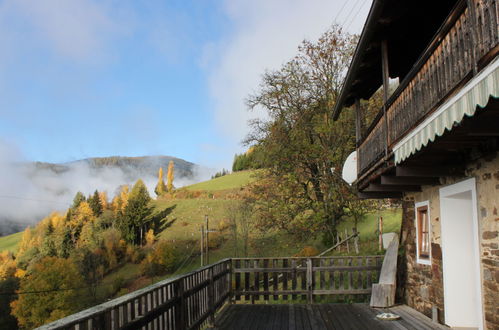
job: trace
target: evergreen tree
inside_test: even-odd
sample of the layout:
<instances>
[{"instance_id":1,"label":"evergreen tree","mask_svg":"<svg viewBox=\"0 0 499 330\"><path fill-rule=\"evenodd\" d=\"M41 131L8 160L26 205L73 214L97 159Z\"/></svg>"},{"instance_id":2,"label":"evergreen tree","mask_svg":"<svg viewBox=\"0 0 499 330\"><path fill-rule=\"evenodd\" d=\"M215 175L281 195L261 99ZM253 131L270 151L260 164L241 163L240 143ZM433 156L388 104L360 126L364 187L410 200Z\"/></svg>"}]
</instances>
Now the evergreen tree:
<instances>
[{"instance_id":1,"label":"evergreen tree","mask_svg":"<svg viewBox=\"0 0 499 330\"><path fill-rule=\"evenodd\" d=\"M122 234L126 241L133 244L142 244L142 239L145 233L145 225L149 220L153 210L149 205L151 198L143 181L139 179L133 187L128 199L128 202L120 219L119 227Z\"/></svg>"},{"instance_id":2,"label":"evergreen tree","mask_svg":"<svg viewBox=\"0 0 499 330\"><path fill-rule=\"evenodd\" d=\"M88 201L89 205L92 210L94 215L97 217L98 217L102 214L103 210L99 193L96 189L93 195L94 196L89 197Z\"/></svg>"},{"instance_id":3,"label":"evergreen tree","mask_svg":"<svg viewBox=\"0 0 499 330\"><path fill-rule=\"evenodd\" d=\"M75 196L73 200L73 205L72 203L71 209L75 210L76 209L78 208L81 203L82 202L86 201L86 196L85 198L84 194L79 191L78 191Z\"/></svg>"},{"instance_id":4,"label":"evergreen tree","mask_svg":"<svg viewBox=\"0 0 499 330\"><path fill-rule=\"evenodd\" d=\"M163 170L161 166L159 169L158 178L158 182L155 188L155 192L157 196L160 196L167 191L166 186L164 182L163 175Z\"/></svg>"},{"instance_id":5,"label":"evergreen tree","mask_svg":"<svg viewBox=\"0 0 499 330\"><path fill-rule=\"evenodd\" d=\"M170 161L168 166L167 179L167 191L171 193L172 192L174 188L173 184L174 176L174 162L172 161Z\"/></svg>"}]
</instances>

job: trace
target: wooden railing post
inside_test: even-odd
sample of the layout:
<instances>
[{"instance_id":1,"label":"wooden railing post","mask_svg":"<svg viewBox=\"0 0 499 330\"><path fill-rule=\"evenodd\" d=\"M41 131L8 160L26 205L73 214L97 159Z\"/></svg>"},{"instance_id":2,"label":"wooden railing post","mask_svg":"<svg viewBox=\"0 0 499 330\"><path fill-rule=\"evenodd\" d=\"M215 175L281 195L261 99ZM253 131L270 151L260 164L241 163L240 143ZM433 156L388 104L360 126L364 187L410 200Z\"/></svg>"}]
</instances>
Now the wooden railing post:
<instances>
[{"instance_id":1,"label":"wooden railing post","mask_svg":"<svg viewBox=\"0 0 499 330\"><path fill-rule=\"evenodd\" d=\"M307 287L307 291L308 303L311 304L313 303L313 284L312 286L313 280L312 260L311 258L307 258L306 264L307 266L306 279Z\"/></svg>"},{"instance_id":2,"label":"wooden railing post","mask_svg":"<svg viewBox=\"0 0 499 330\"><path fill-rule=\"evenodd\" d=\"M214 281L213 270L213 266L208 269L209 280L208 291L208 300L209 316L208 321L209 319L209 325L214 327L215 323L215 312Z\"/></svg>"},{"instance_id":3,"label":"wooden railing post","mask_svg":"<svg viewBox=\"0 0 499 330\"><path fill-rule=\"evenodd\" d=\"M175 324L175 328L183 330L187 328L186 325L186 306L185 302L184 287L183 280L181 277L178 281L177 286L177 292L179 299L177 307L178 307L177 310Z\"/></svg>"}]
</instances>

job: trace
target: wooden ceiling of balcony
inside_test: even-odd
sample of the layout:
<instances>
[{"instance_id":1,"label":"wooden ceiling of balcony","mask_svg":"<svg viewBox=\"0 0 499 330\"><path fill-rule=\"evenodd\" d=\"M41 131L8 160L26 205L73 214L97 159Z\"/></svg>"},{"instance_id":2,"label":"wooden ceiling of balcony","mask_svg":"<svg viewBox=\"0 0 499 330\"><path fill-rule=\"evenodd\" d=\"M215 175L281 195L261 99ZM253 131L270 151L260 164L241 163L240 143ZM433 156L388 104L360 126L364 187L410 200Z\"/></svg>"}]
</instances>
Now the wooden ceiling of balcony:
<instances>
[{"instance_id":1,"label":"wooden ceiling of balcony","mask_svg":"<svg viewBox=\"0 0 499 330\"><path fill-rule=\"evenodd\" d=\"M458 0L446 0L430 1L426 0L414 1L386 0L375 0L372 6L343 87L341 94L339 107L352 105L357 98L368 99L382 85L381 54L381 41L385 39L388 45L389 76L393 78L398 77L402 80L407 74L428 45Z\"/></svg>"},{"instance_id":2,"label":"wooden ceiling of balcony","mask_svg":"<svg viewBox=\"0 0 499 330\"><path fill-rule=\"evenodd\" d=\"M463 176L465 169L463 165L481 158L486 160L495 157L499 149L499 99L491 98L486 108L477 110L474 116L465 119L451 130L446 132L402 163L396 166L392 163L379 169L376 173L358 183L361 191L358 196L365 198L401 198L404 192L420 191L423 185L439 185L441 177Z\"/></svg>"}]
</instances>

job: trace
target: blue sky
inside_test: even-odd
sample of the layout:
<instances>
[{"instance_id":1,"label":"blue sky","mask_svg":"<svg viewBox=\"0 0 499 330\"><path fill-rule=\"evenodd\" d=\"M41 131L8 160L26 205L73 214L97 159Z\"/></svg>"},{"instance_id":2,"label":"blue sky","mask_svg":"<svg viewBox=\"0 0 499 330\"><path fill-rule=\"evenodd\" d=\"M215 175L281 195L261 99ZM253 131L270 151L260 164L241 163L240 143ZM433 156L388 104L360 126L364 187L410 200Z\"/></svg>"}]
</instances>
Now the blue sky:
<instances>
[{"instance_id":1,"label":"blue sky","mask_svg":"<svg viewBox=\"0 0 499 330\"><path fill-rule=\"evenodd\" d=\"M247 113L243 99L258 87L259 78L265 69L277 68L294 55L299 42L305 38L316 38L335 20L353 32L359 33L370 6L370 0L188 0L164 1L100 0L2 0L0 4L0 41L2 45L0 56L0 143L12 145L28 160L64 162L87 157L116 155L131 156L158 154L171 155L211 167L230 167L234 153L243 151L240 141L247 133L247 119L260 113Z\"/></svg>"}]
</instances>

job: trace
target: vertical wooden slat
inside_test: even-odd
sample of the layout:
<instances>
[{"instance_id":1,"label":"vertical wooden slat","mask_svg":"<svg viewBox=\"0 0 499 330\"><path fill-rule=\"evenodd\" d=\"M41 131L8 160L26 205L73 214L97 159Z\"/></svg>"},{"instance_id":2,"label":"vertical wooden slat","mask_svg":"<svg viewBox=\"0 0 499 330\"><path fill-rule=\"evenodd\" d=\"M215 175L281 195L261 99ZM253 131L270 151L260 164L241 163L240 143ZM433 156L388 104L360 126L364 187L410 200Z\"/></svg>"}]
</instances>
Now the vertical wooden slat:
<instances>
[{"instance_id":1,"label":"vertical wooden slat","mask_svg":"<svg viewBox=\"0 0 499 330\"><path fill-rule=\"evenodd\" d=\"M329 271L329 290L333 291L334 290L335 290L335 282L334 270L331 268ZM333 267L334 265L334 260L333 258L329 258L328 263L329 267Z\"/></svg>"},{"instance_id":2,"label":"vertical wooden slat","mask_svg":"<svg viewBox=\"0 0 499 330\"><path fill-rule=\"evenodd\" d=\"M324 270L320 270L320 285L319 289L324 290L326 289L325 280L325 272ZM325 261L327 261L323 258L322 257L319 261L320 263L320 267L325 267Z\"/></svg>"},{"instance_id":3,"label":"vertical wooden slat","mask_svg":"<svg viewBox=\"0 0 499 330\"><path fill-rule=\"evenodd\" d=\"M254 296L253 296L255 300L259 300L259 294L255 292L257 291L260 291L260 275L258 271L255 271L254 274L254 289L255 293ZM254 268L258 268L259 266L259 259L255 259L253 262Z\"/></svg>"},{"instance_id":4,"label":"vertical wooden slat","mask_svg":"<svg viewBox=\"0 0 499 330\"><path fill-rule=\"evenodd\" d=\"M241 287L241 275L238 271L238 273L235 273L235 288L236 292L240 292L242 288ZM235 266L234 264L235 269L240 269L241 261L239 260L235 260ZM238 294L234 296L236 300L240 300L242 295Z\"/></svg>"},{"instance_id":5,"label":"vertical wooden slat","mask_svg":"<svg viewBox=\"0 0 499 330\"><path fill-rule=\"evenodd\" d=\"M296 259L291 259L291 267L293 271L292 270L291 277L291 287L292 291L296 291L297 289L297 266ZM284 286L286 290L287 289L288 277L287 273L285 273L284 275L283 288ZM291 297L292 300L296 300L297 297L294 293ZM284 295L283 299L287 299L288 295ZM286 261L286 267L287 265L287 259Z\"/></svg>"},{"instance_id":6,"label":"vertical wooden slat","mask_svg":"<svg viewBox=\"0 0 499 330\"><path fill-rule=\"evenodd\" d=\"M285 272L282 275L282 288L283 290L287 290L288 288L288 274L289 273ZM282 262L282 268L287 268L289 267L288 260L289 259L283 259ZM282 297L283 300L288 300L288 295L286 294L285 293Z\"/></svg>"},{"instance_id":7,"label":"vertical wooden slat","mask_svg":"<svg viewBox=\"0 0 499 330\"><path fill-rule=\"evenodd\" d=\"M274 270L272 280L273 278L273 290L274 292L278 290L279 288L279 273L275 271ZM278 259L273 259L272 262L272 268L275 270L278 266ZM273 298L274 300L278 300L278 295L274 295Z\"/></svg>"},{"instance_id":8,"label":"vertical wooden slat","mask_svg":"<svg viewBox=\"0 0 499 330\"><path fill-rule=\"evenodd\" d=\"M263 268L267 270L264 270L263 273L263 291L269 292L269 277L268 268L269 264L268 261L270 261L266 258L264 259L263 260ZM268 301L269 300L269 296L268 294L264 294L264 300Z\"/></svg>"},{"instance_id":9,"label":"vertical wooden slat","mask_svg":"<svg viewBox=\"0 0 499 330\"><path fill-rule=\"evenodd\" d=\"M249 291L250 289L250 274L249 272L245 272L244 276L245 282L245 291ZM245 267L246 269L250 268L250 261L248 260L244 260ZM246 294L245 297L245 299L246 301L250 300L250 295Z\"/></svg>"}]
</instances>

